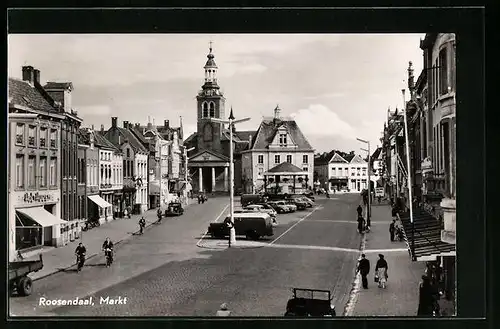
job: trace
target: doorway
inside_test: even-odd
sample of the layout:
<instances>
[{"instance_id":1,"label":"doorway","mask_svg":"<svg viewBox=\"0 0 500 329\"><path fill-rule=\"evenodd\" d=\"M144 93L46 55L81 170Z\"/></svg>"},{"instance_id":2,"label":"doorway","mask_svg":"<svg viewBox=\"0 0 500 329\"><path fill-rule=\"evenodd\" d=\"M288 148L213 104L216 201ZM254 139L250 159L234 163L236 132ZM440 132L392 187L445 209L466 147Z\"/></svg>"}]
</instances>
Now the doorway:
<instances>
[{"instance_id":1,"label":"doorway","mask_svg":"<svg viewBox=\"0 0 500 329\"><path fill-rule=\"evenodd\" d=\"M204 167L202 170L203 178L202 176L203 186L203 190L208 193L212 193L212 172L210 167Z\"/></svg>"}]
</instances>

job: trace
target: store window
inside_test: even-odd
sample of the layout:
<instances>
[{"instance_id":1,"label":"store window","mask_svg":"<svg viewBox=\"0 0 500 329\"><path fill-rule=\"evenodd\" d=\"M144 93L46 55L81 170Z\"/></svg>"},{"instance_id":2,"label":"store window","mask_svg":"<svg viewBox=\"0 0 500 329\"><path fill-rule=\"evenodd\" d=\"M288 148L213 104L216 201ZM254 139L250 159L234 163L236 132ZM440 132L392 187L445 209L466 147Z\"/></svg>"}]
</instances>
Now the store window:
<instances>
[{"instance_id":1,"label":"store window","mask_svg":"<svg viewBox=\"0 0 500 329\"><path fill-rule=\"evenodd\" d=\"M37 223L30 218L16 211L16 250L21 250L34 247L43 245L43 228Z\"/></svg>"}]
</instances>

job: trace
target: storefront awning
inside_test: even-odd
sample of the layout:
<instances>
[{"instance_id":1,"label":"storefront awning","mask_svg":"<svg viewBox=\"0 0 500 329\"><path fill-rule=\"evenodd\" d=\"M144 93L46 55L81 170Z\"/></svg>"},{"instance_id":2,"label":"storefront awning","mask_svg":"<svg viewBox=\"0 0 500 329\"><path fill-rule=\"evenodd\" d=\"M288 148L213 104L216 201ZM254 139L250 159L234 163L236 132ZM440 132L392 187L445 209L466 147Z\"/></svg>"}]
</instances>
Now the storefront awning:
<instances>
[{"instance_id":1,"label":"storefront awning","mask_svg":"<svg viewBox=\"0 0 500 329\"><path fill-rule=\"evenodd\" d=\"M102 208L105 208L113 206L98 195L92 195L87 197L97 205Z\"/></svg>"},{"instance_id":2,"label":"storefront awning","mask_svg":"<svg viewBox=\"0 0 500 329\"><path fill-rule=\"evenodd\" d=\"M39 224L43 227L50 227L54 225L62 224L66 224L67 222L60 219L55 216L51 213L46 210L42 207L32 207L30 208L24 208L16 209L16 211L20 212Z\"/></svg>"},{"instance_id":3,"label":"storefront awning","mask_svg":"<svg viewBox=\"0 0 500 329\"><path fill-rule=\"evenodd\" d=\"M418 261L427 261L434 260L438 257L443 256L455 256L455 245L446 243L441 240L441 224L437 219L423 209L413 209L413 218L414 224L412 224L410 220L409 211L400 215L404 230L409 251L413 260Z\"/></svg>"}]
</instances>

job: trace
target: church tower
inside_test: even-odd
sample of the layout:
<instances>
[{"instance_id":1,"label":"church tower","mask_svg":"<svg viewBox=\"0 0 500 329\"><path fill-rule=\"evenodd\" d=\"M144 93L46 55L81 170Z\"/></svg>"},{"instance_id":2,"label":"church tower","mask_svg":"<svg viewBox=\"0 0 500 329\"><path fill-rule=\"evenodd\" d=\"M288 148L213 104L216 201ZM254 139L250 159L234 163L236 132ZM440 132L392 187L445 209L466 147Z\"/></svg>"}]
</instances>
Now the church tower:
<instances>
[{"instance_id":1,"label":"church tower","mask_svg":"<svg viewBox=\"0 0 500 329\"><path fill-rule=\"evenodd\" d=\"M221 138L224 127L219 123L211 122L209 118L216 118L225 119L225 99L221 91L217 81L217 66L214 60L214 56L212 52L212 42L210 42L209 53L207 56L208 59L204 67L205 75L204 83L196 98L197 100L197 133L198 139L197 150L209 149L222 154Z\"/></svg>"}]
</instances>

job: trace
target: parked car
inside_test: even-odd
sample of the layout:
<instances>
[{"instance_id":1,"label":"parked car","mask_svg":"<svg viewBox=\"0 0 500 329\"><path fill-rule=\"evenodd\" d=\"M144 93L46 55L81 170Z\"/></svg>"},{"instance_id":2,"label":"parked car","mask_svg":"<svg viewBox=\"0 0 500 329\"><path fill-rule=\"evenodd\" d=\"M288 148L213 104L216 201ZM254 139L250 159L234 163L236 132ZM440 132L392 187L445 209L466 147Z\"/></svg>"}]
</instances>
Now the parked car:
<instances>
[{"instance_id":1,"label":"parked car","mask_svg":"<svg viewBox=\"0 0 500 329\"><path fill-rule=\"evenodd\" d=\"M275 201L270 201L266 203L266 204L273 208L278 214L281 214L290 212L290 208L288 207L284 204L280 204Z\"/></svg>"},{"instance_id":2,"label":"parked car","mask_svg":"<svg viewBox=\"0 0 500 329\"><path fill-rule=\"evenodd\" d=\"M283 205L282 206L286 207L288 213L289 212L295 212L297 210L297 206L294 204L292 204L284 200L278 200L273 202L279 205Z\"/></svg>"},{"instance_id":3,"label":"parked car","mask_svg":"<svg viewBox=\"0 0 500 329\"><path fill-rule=\"evenodd\" d=\"M314 206L314 201L313 201L309 198L304 196L302 197L296 199L298 199L305 203L308 209L309 208L310 208Z\"/></svg>"},{"instance_id":4,"label":"parked car","mask_svg":"<svg viewBox=\"0 0 500 329\"><path fill-rule=\"evenodd\" d=\"M242 194L240 200L240 202L243 207L250 204L264 202L264 196L260 194Z\"/></svg>"},{"instance_id":5,"label":"parked car","mask_svg":"<svg viewBox=\"0 0 500 329\"><path fill-rule=\"evenodd\" d=\"M335 305L332 302L331 292L328 290L306 289L293 288L293 297L287 301L285 316L308 317L336 317Z\"/></svg>"},{"instance_id":6,"label":"parked car","mask_svg":"<svg viewBox=\"0 0 500 329\"><path fill-rule=\"evenodd\" d=\"M271 207L267 208L266 208L262 205L255 204L251 204L244 207L243 208L243 209L248 210L252 210L256 212L268 213L271 217L275 217L277 216L277 212L273 209Z\"/></svg>"},{"instance_id":7,"label":"parked car","mask_svg":"<svg viewBox=\"0 0 500 329\"><path fill-rule=\"evenodd\" d=\"M298 197L292 197L288 199L287 198L286 202L294 204L297 208L299 210L304 210L307 208L307 204L302 198Z\"/></svg>"},{"instance_id":8,"label":"parked car","mask_svg":"<svg viewBox=\"0 0 500 329\"><path fill-rule=\"evenodd\" d=\"M233 217L234 221L234 226L236 235L245 235L248 239L257 240L263 236L274 236L272 218L267 213L242 213L234 213ZM223 238L229 236L230 230L226 223L231 218L227 216L224 222L209 223L208 234L217 238Z\"/></svg>"}]
</instances>

